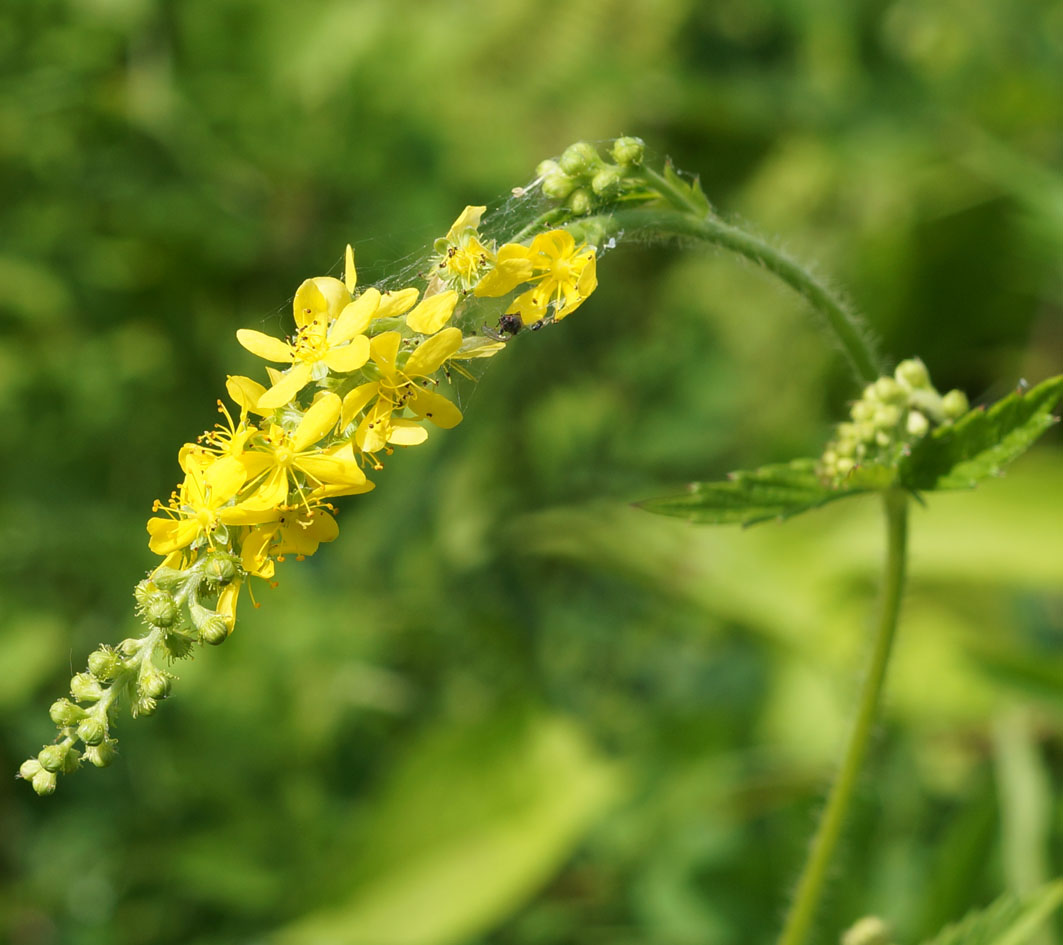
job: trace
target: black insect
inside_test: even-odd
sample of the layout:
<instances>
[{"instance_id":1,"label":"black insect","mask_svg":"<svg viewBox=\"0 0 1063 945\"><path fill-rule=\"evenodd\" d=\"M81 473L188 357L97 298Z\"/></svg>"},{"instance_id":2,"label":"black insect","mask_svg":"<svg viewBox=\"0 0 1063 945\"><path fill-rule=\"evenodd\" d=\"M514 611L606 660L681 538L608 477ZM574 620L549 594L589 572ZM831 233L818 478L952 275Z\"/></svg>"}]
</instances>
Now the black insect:
<instances>
[{"instance_id":1,"label":"black insect","mask_svg":"<svg viewBox=\"0 0 1063 945\"><path fill-rule=\"evenodd\" d=\"M499 320L499 328L502 332L513 335L519 333L523 325L521 317L517 314L503 314Z\"/></svg>"}]
</instances>

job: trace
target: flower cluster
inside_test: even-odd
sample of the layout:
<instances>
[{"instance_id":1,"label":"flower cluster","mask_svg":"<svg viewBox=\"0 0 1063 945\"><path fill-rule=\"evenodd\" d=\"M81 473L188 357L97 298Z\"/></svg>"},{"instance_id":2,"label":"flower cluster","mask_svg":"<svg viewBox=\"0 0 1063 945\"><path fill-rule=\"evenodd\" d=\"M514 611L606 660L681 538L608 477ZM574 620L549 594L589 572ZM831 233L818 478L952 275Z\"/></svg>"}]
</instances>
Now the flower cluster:
<instances>
[{"instance_id":1,"label":"flower cluster","mask_svg":"<svg viewBox=\"0 0 1063 945\"><path fill-rule=\"evenodd\" d=\"M246 350L268 362L265 384L245 376L229 376L226 390L237 408L236 417L219 401L223 422L180 450L178 461L184 477L166 501L157 501L147 525L150 550L163 559L135 589L138 613L147 628L145 635L96 650L71 684L71 697L54 702L50 715L60 730L57 740L21 766L20 773L40 795L53 792L59 775L75 770L83 760L104 767L114 758L117 744L111 732L119 700L126 697L134 715L150 715L168 694L173 676L155 665L155 656L186 657L196 644L221 644L233 630L240 593L252 577L271 579L285 556L305 557L338 536L334 498L368 492L374 487L366 473L379 471L395 448L424 444L432 427L450 429L463 419L459 407L441 389L455 372L470 376L460 362L495 356L520 326L561 319L576 309L596 288L596 247L578 244L564 229L541 232L526 244L515 241L498 246L478 233L484 207L468 207L436 246L425 285L386 291L358 285L353 249L347 246L343 280L325 275L303 281L293 299L294 334L280 339L255 330L239 330L236 338ZM520 290L499 322L504 331L463 332L462 307L480 298L501 298Z\"/></svg>"},{"instance_id":2,"label":"flower cluster","mask_svg":"<svg viewBox=\"0 0 1063 945\"><path fill-rule=\"evenodd\" d=\"M645 147L641 138L627 136L616 139L609 152L615 163L606 162L590 142L578 142L568 147L558 160L547 160L540 163L537 172L543 194L553 200L562 201L567 209L577 216L592 212L605 202L615 201L626 189L641 187L642 183L633 172L642 165Z\"/></svg>"},{"instance_id":3,"label":"flower cluster","mask_svg":"<svg viewBox=\"0 0 1063 945\"><path fill-rule=\"evenodd\" d=\"M901 361L892 377L885 376L868 385L850 410L850 421L839 424L820 461L820 476L836 487L848 483L857 475L874 477L882 470L888 475L899 456L935 426L951 422L968 411L968 400L961 390L953 390L942 396L932 385L926 366L918 358Z\"/></svg>"}]
</instances>

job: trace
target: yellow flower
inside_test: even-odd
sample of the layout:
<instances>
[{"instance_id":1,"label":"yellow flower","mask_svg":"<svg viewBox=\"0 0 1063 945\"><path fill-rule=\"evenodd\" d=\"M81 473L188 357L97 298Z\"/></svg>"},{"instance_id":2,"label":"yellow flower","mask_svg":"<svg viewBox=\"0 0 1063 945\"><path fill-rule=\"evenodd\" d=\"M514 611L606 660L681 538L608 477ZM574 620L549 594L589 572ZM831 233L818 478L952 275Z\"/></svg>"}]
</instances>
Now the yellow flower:
<instances>
[{"instance_id":1,"label":"yellow flower","mask_svg":"<svg viewBox=\"0 0 1063 945\"><path fill-rule=\"evenodd\" d=\"M507 313L519 315L525 326L551 315L556 320L561 320L577 308L596 288L596 250L584 244L577 248L571 234L561 229L537 235L528 248L516 244L507 244L498 251L498 265L480 281L475 290L477 296L496 297L507 294L523 282L535 282L534 286L517 297L507 309Z\"/></svg>"},{"instance_id":2,"label":"yellow flower","mask_svg":"<svg viewBox=\"0 0 1063 945\"><path fill-rule=\"evenodd\" d=\"M273 520L250 529L242 544L242 566L248 573L268 578L273 576L274 570L273 558L280 555L292 553L300 557L314 554L320 543L332 542L338 535L339 530L334 518L321 507L309 508L300 508L280 511Z\"/></svg>"},{"instance_id":3,"label":"yellow flower","mask_svg":"<svg viewBox=\"0 0 1063 945\"><path fill-rule=\"evenodd\" d=\"M380 374L380 380L361 385L348 393L344 398L340 422L341 429L350 424L360 412L371 404L356 431L355 440L360 450L371 453L380 450L389 442L400 445L415 445L424 440L424 436L413 432L414 422L392 417L392 413L407 406L417 417L430 420L437 426L447 429L457 425L463 419L460 410L446 398L426 388L433 383L432 377L450 357L456 353L462 344L462 332L454 327L447 327L423 341L409 356L400 369L399 362L400 333L395 331L385 332L372 338L371 357Z\"/></svg>"},{"instance_id":4,"label":"yellow flower","mask_svg":"<svg viewBox=\"0 0 1063 945\"><path fill-rule=\"evenodd\" d=\"M290 342L275 338L258 331L242 329L237 332L237 339L243 347L268 361L293 365L273 386L259 397L253 408L259 412L276 409L287 404L312 380L322 380L329 372L349 373L365 365L369 354L369 342L363 333L380 308L381 294L374 288L369 288L352 301L356 280L352 250L348 245L346 282L328 276L309 279L301 283L293 301L293 313L297 330Z\"/></svg>"},{"instance_id":5,"label":"yellow flower","mask_svg":"<svg viewBox=\"0 0 1063 945\"><path fill-rule=\"evenodd\" d=\"M154 510L163 512L169 517L153 517L147 523L150 549L157 554L165 555L202 541L212 546L215 533L221 526L253 524L269 520L271 513L246 509L233 501L247 478L245 467L238 459L228 456L212 460L197 453L187 452L182 457L182 466L186 473L185 480L166 506L157 501Z\"/></svg>"},{"instance_id":6,"label":"yellow flower","mask_svg":"<svg viewBox=\"0 0 1063 945\"><path fill-rule=\"evenodd\" d=\"M457 286L467 293L478 281L482 271L494 262L494 253L481 242L478 231L479 222L487 207L481 206L467 206L455 221L445 238L436 242L437 255L432 260L432 276L451 286Z\"/></svg>"},{"instance_id":7,"label":"yellow flower","mask_svg":"<svg viewBox=\"0 0 1063 945\"><path fill-rule=\"evenodd\" d=\"M353 454L330 453L313 447L335 427L341 412L341 399L334 393L328 392L320 395L306 412L294 432L289 433L278 425L272 425L240 458L250 483L262 478L241 505L247 510L278 509L287 506L290 488L297 491L303 504L308 502L302 479L314 491L324 487L330 495L365 493L372 489Z\"/></svg>"}]
</instances>

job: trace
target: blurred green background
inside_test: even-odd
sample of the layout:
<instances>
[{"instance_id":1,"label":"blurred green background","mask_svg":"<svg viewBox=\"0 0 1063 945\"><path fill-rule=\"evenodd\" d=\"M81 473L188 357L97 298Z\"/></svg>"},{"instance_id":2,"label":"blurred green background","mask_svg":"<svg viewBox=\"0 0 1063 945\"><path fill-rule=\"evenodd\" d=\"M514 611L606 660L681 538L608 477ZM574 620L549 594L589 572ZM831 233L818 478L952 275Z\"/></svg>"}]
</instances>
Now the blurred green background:
<instances>
[{"instance_id":1,"label":"blurred green background","mask_svg":"<svg viewBox=\"0 0 1063 945\"><path fill-rule=\"evenodd\" d=\"M391 462L373 494L345 502L340 539L307 563L285 565L229 643L178 666L174 696L152 720L121 722L119 761L66 779L50 801L0 777L0 940L18 945L556 945L770 942L785 908L847 722L875 597L882 539L875 503L842 503L779 528L700 530L640 513L627 503L741 466L817 453L854 392L844 366L798 302L754 269L710 253L626 246L602 259L597 295L561 328L517 339L479 384L460 427ZM403 3L231 0L9 0L0 9L0 769L10 773L54 733L46 711L94 645L133 633L131 587L151 564L143 521L178 477L177 447L212 423L226 373L261 370L232 337L239 326L281 333L301 279L333 270L350 240L367 283L444 231L466 203L492 203L574 139L636 134L701 178L713 203L816 265L859 303L891 358L922 354L941 390L960 385L979 403L1063 369L1062 5L1048 0L718 0ZM1028 889L1063 867L1063 450L1057 429L1004 479L914 510L912 578L884 718L819 929L824 944L865 913L884 914L909 944L1005 889Z\"/></svg>"}]
</instances>

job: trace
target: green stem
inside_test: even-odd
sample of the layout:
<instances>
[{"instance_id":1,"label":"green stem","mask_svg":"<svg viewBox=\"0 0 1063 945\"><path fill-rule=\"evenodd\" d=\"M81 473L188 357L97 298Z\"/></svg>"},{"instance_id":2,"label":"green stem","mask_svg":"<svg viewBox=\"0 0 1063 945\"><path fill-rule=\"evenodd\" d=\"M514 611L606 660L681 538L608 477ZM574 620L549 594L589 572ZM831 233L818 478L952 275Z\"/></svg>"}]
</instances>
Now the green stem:
<instances>
[{"instance_id":1,"label":"green stem","mask_svg":"<svg viewBox=\"0 0 1063 945\"><path fill-rule=\"evenodd\" d=\"M654 186L669 188L664 195L676 202L682 201L683 210L650 208L618 209L607 217L598 218L609 231L616 233L623 231L625 235L689 237L724 248L763 266L804 297L814 310L821 314L834 333L862 383L873 382L881 374L873 348L862 329L858 318L846 303L790 257L749 233L710 215L706 216L665 180L654 174Z\"/></svg>"},{"instance_id":2,"label":"green stem","mask_svg":"<svg viewBox=\"0 0 1063 945\"><path fill-rule=\"evenodd\" d=\"M778 945L803 945L816 912L832 855L837 844L873 729L896 629L906 570L907 520L908 494L895 488L884 495L887 522L888 548L882 609L874 639L870 663L861 693L857 715L845 749L843 758L815 835Z\"/></svg>"}]
</instances>

